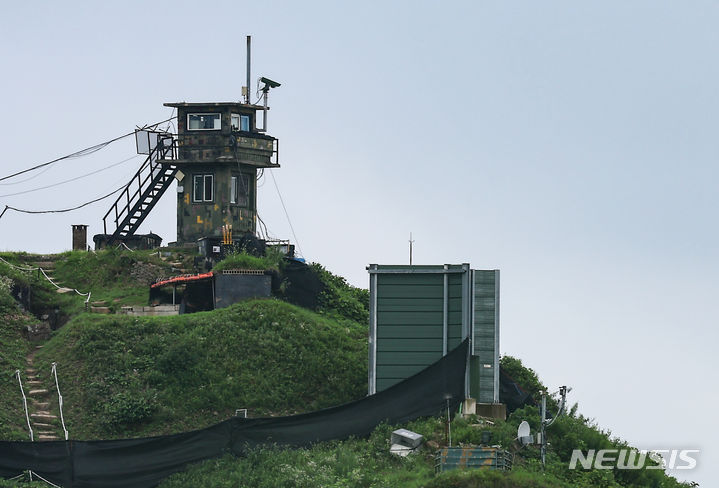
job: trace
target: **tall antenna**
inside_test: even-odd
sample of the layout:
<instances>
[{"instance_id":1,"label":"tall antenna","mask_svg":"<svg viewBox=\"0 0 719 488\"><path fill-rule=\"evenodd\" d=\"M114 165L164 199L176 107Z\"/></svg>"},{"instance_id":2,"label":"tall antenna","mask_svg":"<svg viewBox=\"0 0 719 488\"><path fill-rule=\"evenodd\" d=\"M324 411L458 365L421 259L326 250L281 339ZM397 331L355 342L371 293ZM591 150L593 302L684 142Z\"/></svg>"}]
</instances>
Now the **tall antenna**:
<instances>
[{"instance_id":1,"label":"tall antenna","mask_svg":"<svg viewBox=\"0 0 719 488\"><path fill-rule=\"evenodd\" d=\"M410 231L409 242L409 264L412 265L413 257L413 243L415 242L412 238L412 234Z\"/></svg>"},{"instance_id":2,"label":"tall antenna","mask_svg":"<svg viewBox=\"0 0 719 488\"><path fill-rule=\"evenodd\" d=\"M250 104L251 70L251 37L249 34L247 37L247 56L246 81L245 100L246 104Z\"/></svg>"}]
</instances>

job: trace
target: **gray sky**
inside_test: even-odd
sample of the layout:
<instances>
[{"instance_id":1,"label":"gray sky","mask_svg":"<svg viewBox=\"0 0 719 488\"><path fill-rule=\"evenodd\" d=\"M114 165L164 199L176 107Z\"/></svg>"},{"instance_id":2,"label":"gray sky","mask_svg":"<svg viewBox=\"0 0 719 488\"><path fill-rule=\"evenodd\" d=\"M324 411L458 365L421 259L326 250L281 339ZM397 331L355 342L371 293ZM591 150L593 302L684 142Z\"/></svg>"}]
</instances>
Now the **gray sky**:
<instances>
[{"instance_id":1,"label":"gray sky","mask_svg":"<svg viewBox=\"0 0 719 488\"><path fill-rule=\"evenodd\" d=\"M709 486L719 482L718 453L712 409L717 401L717 298L718 291L717 170L719 3L707 1L633 1L401 2L257 2L15 2L5 5L0 20L1 90L4 95L2 176L62 156L171 116L163 102L238 100L245 76L245 35L253 35L253 77L264 75L283 83L271 93L270 133L280 139L280 169L274 172L304 255L365 288L367 263L407 263L409 232L415 237L415 264L471 263L473 267L502 269L502 352L521 357L549 386L572 385L571 400L602 427L642 448L701 448L700 469L679 476ZM89 235L101 232L101 219L111 204L106 201L69 214L31 216L8 212L0 221L0 249L57 253L71 246L70 224L89 224ZM23 195L0 197L0 204L32 210L67 208L95 198L125 183L141 163L137 158L75 182ZM24 183L0 182L1 196L45 186L118 163L134 154L134 142L128 138L86 158L67 160ZM292 238L271 178L265 177L259 196L260 214L275 237ZM169 193L143 226L170 241L175 239L174 198Z\"/></svg>"}]
</instances>

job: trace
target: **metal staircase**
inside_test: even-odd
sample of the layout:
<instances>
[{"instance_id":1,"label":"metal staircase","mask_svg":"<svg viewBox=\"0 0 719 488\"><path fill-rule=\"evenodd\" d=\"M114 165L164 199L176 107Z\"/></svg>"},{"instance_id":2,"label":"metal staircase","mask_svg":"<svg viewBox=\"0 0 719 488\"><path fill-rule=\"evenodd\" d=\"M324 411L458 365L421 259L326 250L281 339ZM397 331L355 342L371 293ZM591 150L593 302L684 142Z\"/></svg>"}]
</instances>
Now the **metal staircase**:
<instances>
[{"instance_id":1,"label":"metal staircase","mask_svg":"<svg viewBox=\"0 0 719 488\"><path fill-rule=\"evenodd\" d=\"M132 178L103 218L104 233L110 236L107 242L108 246L124 237L133 235L171 184L177 171L177 166L170 164L160 164L157 160L176 160L176 146L171 133L163 133L157 137L157 145L151 149L147 158L137 172Z\"/></svg>"}]
</instances>

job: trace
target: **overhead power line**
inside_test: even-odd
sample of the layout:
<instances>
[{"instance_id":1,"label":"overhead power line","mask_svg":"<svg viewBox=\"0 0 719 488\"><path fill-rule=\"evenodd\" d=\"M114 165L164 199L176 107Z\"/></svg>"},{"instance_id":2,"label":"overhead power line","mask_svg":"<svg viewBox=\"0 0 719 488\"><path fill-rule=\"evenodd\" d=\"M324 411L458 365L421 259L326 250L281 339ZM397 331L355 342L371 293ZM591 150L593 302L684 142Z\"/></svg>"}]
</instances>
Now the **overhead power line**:
<instances>
[{"instance_id":1,"label":"overhead power line","mask_svg":"<svg viewBox=\"0 0 719 488\"><path fill-rule=\"evenodd\" d=\"M50 188L74 181L93 175L127 162L137 158L137 157L141 155L134 155L131 157L118 162L86 174L62 181L41 187L9 194L0 195L0 197L7 197L25 194Z\"/></svg>"},{"instance_id":2,"label":"overhead power line","mask_svg":"<svg viewBox=\"0 0 719 488\"><path fill-rule=\"evenodd\" d=\"M29 181L38 177L45 173L51 169L51 166L47 166L41 171L36 172L35 174L24 179L18 181L14 181L9 183L0 183L0 186L7 186L16 185Z\"/></svg>"},{"instance_id":3,"label":"overhead power line","mask_svg":"<svg viewBox=\"0 0 719 488\"><path fill-rule=\"evenodd\" d=\"M303 252L294 230L293 226L279 189L275 178L271 168L270 169L270 174L274 183L274 185L277 191L280 201L288 222L293 236L296 243L301 256L305 256Z\"/></svg>"},{"instance_id":4,"label":"overhead power line","mask_svg":"<svg viewBox=\"0 0 719 488\"><path fill-rule=\"evenodd\" d=\"M99 151L113 142L128 137L135 133L133 132L117 137L113 139L65 156L32 167L10 175L0 178L0 182L28 172L50 165L63 160L85 156L93 153Z\"/></svg>"},{"instance_id":5,"label":"overhead power line","mask_svg":"<svg viewBox=\"0 0 719 488\"><path fill-rule=\"evenodd\" d=\"M132 132L116 137L112 139L81 150L73 153L32 167L1 178L0 177L0 182L40 168L48 166L63 160L71 159L89 155L102 149L112 143L132 135L136 132L133 130ZM144 129L156 128L158 125L172 120L174 117L141 128Z\"/></svg>"},{"instance_id":6,"label":"overhead power line","mask_svg":"<svg viewBox=\"0 0 719 488\"><path fill-rule=\"evenodd\" d=\"M27 210L21 209L6 205L4 209L0 215L0 219L4 215L7 210L12 210L23 213L32 214L60 213L68 212L79 209L107 198L124 189L127 185L124 185L103 196L92 200L71 208L55 210L45 210L37 211Z\"/></svg>"}]
</instances>

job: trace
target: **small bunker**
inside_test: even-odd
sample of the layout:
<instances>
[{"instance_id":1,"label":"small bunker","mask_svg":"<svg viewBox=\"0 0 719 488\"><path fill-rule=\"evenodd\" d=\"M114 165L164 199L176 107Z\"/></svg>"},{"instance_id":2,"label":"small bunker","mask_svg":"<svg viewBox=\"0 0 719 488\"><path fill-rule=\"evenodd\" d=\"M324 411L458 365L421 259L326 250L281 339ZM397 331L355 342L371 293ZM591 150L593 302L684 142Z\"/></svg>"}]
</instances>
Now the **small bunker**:
<instances>
[{"instance_id":1,"label":"small bunker","mask_svg":"<svg viewBox=\"0 0 719 488\"><path fill-rule=\"evenodd\" d=\"M271 296L271 289L272 277L269 272L261 270L224 270L224 271L178 276L157 282L151 286L150 295L150 302L180 304L180 313L190 313L227 307L242 300L250 298L265 298Z\"/></svg>"}]
</instances>

